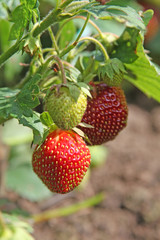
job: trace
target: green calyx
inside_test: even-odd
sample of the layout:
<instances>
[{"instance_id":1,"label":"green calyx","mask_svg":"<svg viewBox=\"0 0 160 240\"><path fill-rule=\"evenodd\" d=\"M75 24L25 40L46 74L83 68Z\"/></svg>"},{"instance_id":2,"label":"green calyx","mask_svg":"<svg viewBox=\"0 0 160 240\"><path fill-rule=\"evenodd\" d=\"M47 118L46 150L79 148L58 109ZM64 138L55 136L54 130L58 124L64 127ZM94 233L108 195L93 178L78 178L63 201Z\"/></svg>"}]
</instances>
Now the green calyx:
<instances>
[{"instance_id":1,"label":"green calyx","mask_svg":"<svg viewBox=\"0 0 160 240\"><path fill-rule=\"evenodd\" d=\"M122 82L125 71L126 73L123 63L118 59L115 58L113 59L108 60L105 64L100 66L98 70L98 75L101 81L105 82L108 86L120 86Z\"/></svg>"},{"instance_id":2,"label":"green calyx","mask_svg":"<svg viewBox=\"0 0 160 240\"><path fill-rule=\"evenodd\" d=\"M61 129L65 129L68 130L73 128L79 124L80 123L86 109L87 105L87 97L85 93L80 89L78 87L79 93L78 95L75 99L72 95L69 88L65 86L63 86L59 88L61 89L53 89L49 95L46 99L45 107L46 109L49 113L52 118L54 123Z\"/></svg>"},{"instance_id":3,"label":"green calyx","mask_svg":"<svg viewBox=\"0 0 160 240\"><path fill-rule=\"evenodd\" d=\"M118 74L115 73L111 79L107 74L103 77L102 81L103 79L103 83L104 82L109 86L120 86L122 82L124 74L122 72L118 72L120 73Z\"/></svg>"}]
</instances>

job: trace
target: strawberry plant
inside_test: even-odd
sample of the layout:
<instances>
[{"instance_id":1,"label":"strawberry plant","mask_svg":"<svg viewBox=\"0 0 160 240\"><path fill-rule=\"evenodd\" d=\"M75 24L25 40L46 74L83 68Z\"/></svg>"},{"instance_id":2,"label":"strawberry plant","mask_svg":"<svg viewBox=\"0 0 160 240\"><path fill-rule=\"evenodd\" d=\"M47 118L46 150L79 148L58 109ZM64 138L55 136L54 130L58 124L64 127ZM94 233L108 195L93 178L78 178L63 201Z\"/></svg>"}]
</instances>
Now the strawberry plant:
<instances>
[{"instance_id":1,"label":"strawberry plant","mask_svg":"<svg viewBox=\"0 0 160 240\"><path fill-rule=\"evenodd\" d=\"M47 187L53 192L66 193L72 190L80 184L90 164L91 156L87 145L100 145L114 139L127 124L128 110L123 84L127 82L133 85L149 97L160 103L160 67L152 61L144 48L144 43L147 26L154 15L153 10L142 11L138 1L116 0L105 1L85 0L58 0L50 1L50 11L44 13L41 8L45 1L35 0L6 1L0 0L0 7L0 81L0 123L3 127L12 119L16 119L20 124L30 129L29 142L32 142L32 158L30 155L30 165L32 160L33 170ZM0 230L0 235L7 239L13 239L9 226L8 233Z\"/></svg>"}]
</instances>

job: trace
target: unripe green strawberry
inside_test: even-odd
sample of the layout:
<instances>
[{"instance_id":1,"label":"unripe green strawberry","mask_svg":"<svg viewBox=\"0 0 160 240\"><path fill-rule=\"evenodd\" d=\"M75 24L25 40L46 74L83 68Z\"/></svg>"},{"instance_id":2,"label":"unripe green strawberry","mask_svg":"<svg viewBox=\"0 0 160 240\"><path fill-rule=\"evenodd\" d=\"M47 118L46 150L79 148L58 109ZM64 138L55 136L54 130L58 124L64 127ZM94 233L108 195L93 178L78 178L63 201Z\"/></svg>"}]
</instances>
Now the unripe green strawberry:
<instances>
[{"instance_id":1,"label":"unripe green strawberry","mask_svg":"<svg viewBox=\"0 0 160 240\"><path fill-rule=\"evenodd\" d=\"M126 126L127 122L128 113L128 109L125 97L123 90L119 87L108 87L105 83L101 83L94 86L94 88L91 92L93 98L88 100L87 108L81 122L83 122L93 126L95 128L80 127L87 136L90 141L91 145L100 145L106 142L114 139L122 129Z\"/></svg>"},{"instance_id":2,"label":"unripe green strawberry","mask_svg":"<svg viewBox=\"0 0 160 240\"><path fill-rule=\"evenodd\" d=\"M90 164L91 155L89 149L81 137L73 131L63 130L58 129L49 134L43 143L40 147L37 146L33 153L32 163L34 171L48 188L53 192L62 193L60 194L66 193L71 191L80 184Z\"/></svg>"},{"instance_id":3,"label":"unripe green strawberry","mask_svg":"<svg viewBox=\"0 0 160 240\"><path fill-rule=\"evenodd\" d=\"M68 130L73 128L79 124L80 123L87 106L87 96L80 89L78 98L75 100L70 93L69 88L67 87L61 87L57 92L56 89L53 89L49 96L46 98L46 102L45 107L51 116L54 122L59 128Z\"/></svg>"}]
</instances>

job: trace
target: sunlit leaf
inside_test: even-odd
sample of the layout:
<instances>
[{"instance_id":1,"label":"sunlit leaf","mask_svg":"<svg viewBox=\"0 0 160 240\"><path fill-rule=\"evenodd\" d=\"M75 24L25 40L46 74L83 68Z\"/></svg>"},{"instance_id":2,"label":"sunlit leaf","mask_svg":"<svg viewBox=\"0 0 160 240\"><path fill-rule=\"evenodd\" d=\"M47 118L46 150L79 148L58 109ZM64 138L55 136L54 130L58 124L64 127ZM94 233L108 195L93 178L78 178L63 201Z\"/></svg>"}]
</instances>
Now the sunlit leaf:
<instances>
[{"instance_id":1,"label":"sunlit leaf","mask_svg":"<svg viewBox=\"0 0 160 240\"><path fill-rule=\"evenodd\" d=\"M157 69L152 63L149 59L144 50L142 41L140 37L137 39L139 40L137 50L138 59L133 63L131 64L125 64L126 68L127 68L128 74L125 75L125 78L129 81L135 86L145 93L148 97L151 97L157 101L160 102L160 74L157 70Z\"/></svg>"}]
</instances>

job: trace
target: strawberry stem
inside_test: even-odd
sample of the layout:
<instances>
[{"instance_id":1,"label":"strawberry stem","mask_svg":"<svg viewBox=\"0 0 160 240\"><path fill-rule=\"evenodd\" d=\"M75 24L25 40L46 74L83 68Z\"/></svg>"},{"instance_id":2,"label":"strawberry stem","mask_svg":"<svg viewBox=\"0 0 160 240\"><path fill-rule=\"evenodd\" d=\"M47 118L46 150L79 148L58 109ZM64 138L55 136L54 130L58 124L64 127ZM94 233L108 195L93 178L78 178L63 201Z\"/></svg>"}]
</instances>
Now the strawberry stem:
<instances>
[{"instance_id":1,"label":"strawberry stem","mask_svg":"<svg viewBox=\"0 0 160 240\"><path fill-rule=\"evenodd\" d=\"M91 20L90 21L90 18L88 22L96 29L99 34L101 38L103 38L103 34L99 27ZM86 17L84 16L74 16L73 19L81 19L86 20Z\"/></svg>"},{"instance_id":2,"label":"strawberry stem","mask_svg":"<svg viewBox=\"0 0 160 240\"><path fill-rule=\"evenodd\" d=\"M84 24L80 32L75 41L61 52L59 56L61 57L68 53L69 52L74 48L75 48L75 47L78 43L80 38L82 35L89 20L90 16L90 14L88 14Z\"/></svg>"},{"instance_id":3,"label":"strawberry stem","mask_svg":"<svg viewBox=\"0 0 160 240\"><path fill-rule=\"evenodd\" d=\"M59 49L57 43L57 42L54 35L52 30L50 26L48 29L48 30L50 37L52 41L52 47L54 47L56 52L57 52L58 55L59 53Z\"/></svg>"},{"instance_id":4,"label":"strawberry stem","mask_svg":"<svg viewBox=\"0 0 160 240\"><path fill-rule=\"evenodd\" d=\"M85 29L90 17L90 14L88 14L86 20L85 18L85 22L78 36L73 44L74 45L76 46Z\"/></svg>"},{"instance_id":5,"label":"strawberry stem","mask_svg":"<svg viewBox=\"0 0 160 240\"><path fill-rule=\"evenodd\" d=\"M70 206L56 209L43 212L32 216L33 219L35 223L36 223L49 220L50 219L59 217L66 216L70 215L82 209L93 206L99 204L104 198L104 194L102 193L100 193L95 196L88 199L82 202L77 203Z\"/></svg>"},{"instance_id":6,"label":"strawberry stem","mask_svg":"<svg viewBox=\"0 0 160 240\"><path fill-rule=\"evenodd\" d=\"M105 58L106 63L109 59L109 56L106 50L102 44L96 39L92 37L84 37L80 39L79 38L79 42L83 41L87 41L87 40L92 42L96 44L101 50L102 51Z\"/></svg>"},{"instance_id":7,"label":"strawberry stem","mask_svg":"<svg viewBox=\"0 0 160 240\"><path fill-rule=\"evenodd\" d=\"M83 16L79 15L81 16L75 16L66 20L61 26L57 32L56 36L56 40L58 40L60 36L62 30L65 24L66 24L70 21L74 19L81 19L86 21L92 25L97 31L102 39L103 39L103 34L99 27L90 19L88 19L86 18L90 15L89 13L87 17Z\"/></svg>"},{"instance_id":8,"label":"strawberry stem","mask_svg":"<svg viewBox=\"0 0 160 240\"><path fill-rule=\"evenodd\" d=\"M58 64L61 71L62 77L62 82L63 84L67 84L67 82L65 74L64 67L62 63L62 62L58 56L54 55L53 54L52 58L57 61Z\"/></svg>"}]
</instances>

